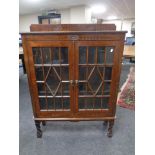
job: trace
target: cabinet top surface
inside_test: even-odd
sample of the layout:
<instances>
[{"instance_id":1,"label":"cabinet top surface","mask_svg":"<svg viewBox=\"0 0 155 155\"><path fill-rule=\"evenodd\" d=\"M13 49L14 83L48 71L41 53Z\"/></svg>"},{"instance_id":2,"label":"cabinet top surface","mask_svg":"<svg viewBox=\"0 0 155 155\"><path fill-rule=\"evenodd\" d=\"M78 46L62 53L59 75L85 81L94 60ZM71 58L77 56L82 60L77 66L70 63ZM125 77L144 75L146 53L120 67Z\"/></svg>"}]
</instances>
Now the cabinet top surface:
<instances>
[{"instance_id":1,"label":"cabinet top surface","mask_svg":"<svg viewBox=\"0 0 155 155\"><path fill-rule=\"evenodd\" d=\"M104 34L108 34L106 33L113 34L117 34L124 33L124 34L128 32L126 31L119 31L109 30L106 30L102 31L42 31L28 32L23 32L20 34L25 34L29 35L33 34L34 35L43 35L47 34L45 35L52 34L102 34L100 33Z\"/></svg>"}]
</instances>

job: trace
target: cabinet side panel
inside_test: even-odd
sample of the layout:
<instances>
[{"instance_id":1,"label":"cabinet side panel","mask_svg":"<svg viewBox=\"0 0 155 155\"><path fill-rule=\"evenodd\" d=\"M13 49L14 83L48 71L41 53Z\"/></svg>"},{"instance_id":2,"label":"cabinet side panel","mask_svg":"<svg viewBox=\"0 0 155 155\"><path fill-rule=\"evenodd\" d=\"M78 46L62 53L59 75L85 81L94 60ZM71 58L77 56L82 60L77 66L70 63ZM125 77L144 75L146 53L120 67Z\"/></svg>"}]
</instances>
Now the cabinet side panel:
<instances>
[{"instance_id":1,"label":"cabinet side panel","mask_svg":"<svg viewBox=\"0 0 155 155\"><path fill-rule=\"evenodd\" d=\"M28 78L29 90L30 93L32 106L33 112L34 117L37 117L36 112L36 110L32 95L32 91L33 93L32 88L31 77L30 73L29 62L28 50L28 46L27 42L26 37L25 35L22 35L22 41L23 45L22 43L24 55L24 60L26 68L27 78Z\"/></svg>"}]
</instances>

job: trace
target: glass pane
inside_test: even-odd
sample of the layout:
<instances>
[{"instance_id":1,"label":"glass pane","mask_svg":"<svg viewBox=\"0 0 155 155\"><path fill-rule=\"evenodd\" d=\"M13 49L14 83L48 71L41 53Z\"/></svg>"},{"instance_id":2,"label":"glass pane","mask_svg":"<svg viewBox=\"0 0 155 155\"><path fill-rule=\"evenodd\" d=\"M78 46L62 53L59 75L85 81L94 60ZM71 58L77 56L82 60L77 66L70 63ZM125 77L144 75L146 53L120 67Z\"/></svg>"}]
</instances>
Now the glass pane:
<instances>
[{"instance_id":1,"label":"glass pane","mask_svg":"<svg viewBox=\"0 0 155 155\"><path fill-rule=\"evenodd\" d=\"M69 81L69 67L68 66L66 67L62 66L64 67L61 67L61 76L62 80L63 80L66 81L64 80Z\"/></svg>"},{"instance_id":2,"label":"glass pane","mask_svg":"<svg viewBox=\"0 0 155 155\"><path fill-rule=\"evenodd\" d=\"M60 86L60 77L57 72L54 68L55 67L51 68L48 75L47 74L46 84L48 89L51 93L51 95L57 94L56 93L57 91Z\"/></svg>"},{"instance_id":3,"label":"glass pane","mask_svg":"<svg viewBox=\"0 0 155 155\"><path fill-rule=\"evenodd\" d=\"M69 98L63 98L63 108L66 109L70 109L70 102Z\"/></svg>"},{"instance_id":4,"label":"glass pane","mask_svg":"<svg viewBox=\"0 0 155 155\"><path fill-rule=\"evenodd\" d=\"M36 80L39 81L43 81L44 80L42 67L35 67Z\"/></svg>"},{"instance_id":5,"label":"glass pane","mask_svg":"<svg viewBox=\"0 0 155 155\"><path fill-rule=\"evenodd\" d=\"M85 109L85 98L79 98L78 101L79 105L79 109Z\"/></svg>"},{"instance_id":6,"label":"glass pane","mask_svg":"<svg viewBox=\"0 0 155 155\"><path fill-rule=\"evenodd\" d=\"M62 106L62 102L61 98L55 98L55 109L57 110L58 109L62 109L63 107Z\"/></svg>"},{"instance_id":7,"label":"glass pane","mask_svg":"<svg viewBox=\"0 0 155 155\"><path fill-rule=\"evenodd\" d=\"M67 95L68 97L69 93L69 83L63 83L62 88L62 92L64 96Z\"/></svg>"},{"instance_id":8,"label":"glass pane","mask_svg":"<svg viewBox=\"0 0 155 155\"><path fill-rule=\"evenodd\" d=\"M35 64L41 64L42 63L41 60L41 53L39 48L32 48L33 54L34 65Z\"/></svg>"},{"instance_id":9,"label":"glass pane","mask_svg":"<svg viewBox=\"0 0 155 155\"><path fill-rule=\"evenodd\" d=\"M42 53L43 59L43 64L51 64L51 62L50 57L51 59L50 54L50 48L40 48Z\"/></svg>"},{"instance_id":10,"label":"glass pane","mask_svg":"<svg viewBox=\"0 0 155 155\"><path fill-rule=\"evenodd\" d=\"M39 96L44 95L45 95L45 91L46 87L45 89L46 85L45 87L44 83L37 83L38 91L38 95L41 95Z\"/></svg>"},{"instance_id":11,"label":"glass pane","mask_svg":"<svg viewBox=\"0 0 155 155\"><path fill-rule=\"evenodd\" d=\"M96 97L92 98L93 97L89 98L79 98L78 102L79 104L79 109L86 109L87 111L87 109L91 110L96 109L108 109L109 107L109 98L108 97L100 98L94 98Z\"/></svg>"},{"instance_id":12,"label":"glass pane","mask_svg":"<svg viewBox=\"0 0 155 155\"><path fill-rule=\"evenodd\" d=\"M59 49L60 48L57 47L53 48L53 56L52 54L53 58L53 64L60 64L59 59Z\"/></svg>"},{"instance_id":13,"label":"glass pane","mask_svg":"<svg viewBox=\"0 0 155 155\"><path fill-rule=\"evenodd\" d=\"M104 62L104 56L105 52L104 47L98 47L98 51L97 49L98 53L98 64L103 64Z\"/></svg>"},{"instance_id":14,"label":"glass pane","mask_svg":"<svg viewBox=\"0 0 155 155\"><path fill-rule=\"evenodd\" d=\"M110 95L110 84L112 83L108 82L104 82L104 95Z\"/></svg>"},{"instance_id":15,"label":"glass pane","mask_svg":"<svg viewBox=\"0 0 155 155\"><path fill-rule=\"evenodd\" d=\"M95 98L86 98L87 105L87 109L95 109L93 108L95 103Z\"/></svg>"},{"instance_id":16,"label":"glass pane","mask_svg":"<svg viewBox=\"0 0 155 155\"><path fill-rule=\"evenodd\" d=\"M101 106L101 98L95 98L94 109L102 109Z\"/></svg>"},{"instance_id":17,"label":"glass pane","mask_svg":"<svg viewBox=\"0 0 155 155\"><path fill-rule=\"evenodd\" d=\"M57 64L68 64L68 48L66 47L42 47L38 48L33 48L32 51L33 49L33 54L34 64L52 64L50 63Z\"/></svg>"},{"instance_id":18,"label":"glass pane","mask_svg":"<svg viewBox=\"0 0 155 155\"><path fill-rule=\"evenodd\" d=\"M103 97L105 98L101 98L101 102L103 110L104 109L108 109L109 107L109 98L107 97Z\"/></svg>"},{"instance_id":19,"label":"glass pane","mask_svg":"<svg viewBox=\"0 0 155 155\"><path fill-rule=\"evenodd\" d=\"M114 50L114 48L112 47L106 47L106 64L113 64Z\"/></svg>"},{"instance_id":20,"label":"glass pane","mask_svg":"<svg viewBox=\"0 0 155 155\"><path fill-rule=\"evenodd\" d=\"M87 67L83 67L79 66L79 80L86 80L86 75L88 74L87 71Z\"/></svg>"},{"instance_id":21,"label":"glass pane","mask_svg":"<svg viewBox=\"0 0 155 155\"><path fill-rule=\"evenodd\" d=\"M40 109L42 109L40 110L46 109L46 99L44 98L39 98Z\"/></svg>"},{"instance_id":22,"label":"glass pane","mask_svg":"<svg viewBox=\"0 0 155 155\"><path fill-rule=\"evenodd\" d=\"M104 79L104 72L105 68L103 67L97 67L101 77Z\"/></svg>"},{"instance_id":23,"label":"glass pane","mask_svg":"<svg viewBox=\"0 0 155 155\"><path fill-rule=\"evenodd\" d=\"M54 99L52 98L47 98L47 105L49 106L47 106L49 110L54 110L55 108Z\"/></svg>"},{"instance_id":24,"label":"glass pane","mask_svg":"<svg viewBox=\"0 0 155 155\"><path fill-rule=\"evenodd\" d=\"M106 67L105 70L105 80L111 80L112 72L112 67Z\"/></svg>"},{"instance_id":25,"label":"glass pane","mask_svg":"<svg viewBox=\"0 0 155 155\"><path fill-rule=\"evenodd\" d=\"M68 64L68 48L66 47L61 47L61 64Z\"/></svg>"},{"instance_id":26,"label":"glass pane","mask_svg":"<svg viewBox=\"0 0 155 155\"><path fill-rule=\"evenodd\" d=\"M79 95L93 95L93 93L91 89L89 88L87 83L84 83L80 82L79 85Z\"/></svg>"},{"instance_id":27,"label":"glass pane","mask_svg":"<svg viewBox=\"0 0 155 155\"><path fill-rule=\"evenodd\" d=\"M100 85L102 81L101 75L100 75L98 70L97 69L96 67L93 72L92 71L92 75L91 73L89 77L88 83L92 89L93 92L95 93L97 89Z\"/></svg>"},{"instance_id":28,"label":"glass pane","mask_svg":"<svg viewBox=\"0 0 155 155\"><path fill-rule=\"evenodd\" d=\"M89 47L88 50L88 63L90 64L94 64L95 62L95 55L96 47Z\"/></svg>"},{"instance_id":29,"label":"glass pane","mask_svg":"<svg viewBox=\"0 0 155 155\"><path fill-rule=\"evenodd\" d=\"M86 47L79 47L79 64L86 64Z\"/></svg>"}]
</instances>

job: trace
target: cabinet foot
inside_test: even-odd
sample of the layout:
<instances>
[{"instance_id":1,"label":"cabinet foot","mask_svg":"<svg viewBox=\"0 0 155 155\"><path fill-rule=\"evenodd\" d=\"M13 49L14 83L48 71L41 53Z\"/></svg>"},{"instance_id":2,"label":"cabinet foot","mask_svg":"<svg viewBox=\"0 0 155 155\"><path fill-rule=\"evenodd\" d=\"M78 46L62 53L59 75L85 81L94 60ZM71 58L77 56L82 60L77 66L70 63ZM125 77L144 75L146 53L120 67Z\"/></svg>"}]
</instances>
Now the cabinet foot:
<instances>
[{"instance_id":1,"label":"cabinet foot","mask_svg":"<svg viewBox=\"0 0 155 155\"><path fill-rule=\"evenodd\" d=\"M45 126L46 126L46 121L42 121L42 125Z\"/></svg>"},{"instance_id":2,"label":"cabinet foot","mask_svg":"<svg viewBox=\"0 0 155 155\"><path fill-rule=\"evenodd\" d=\"M106 126L108 125L108 121L106 119L103 123L103 126L107 127Z\"/></svg>"},{"instance_id":3,"label":"cabinet foot","mask_svg":"<svg viewBox=\"0 0 155 155\"><path fill-rule=\"evenodd\" d=\"M42 138L42 131L40 125L41 121L39 121L35 120L35 124L37 131L37 138Z\"/></svg>"},{"instance_id":4,"label":"cabinet foot","mask_svg":"<svg viewBox=\"0 0 155 155\"><path fill-rule=\"evenodd\" d=\"M107 135L108 137L112 137L113 136L113 132L112 129L114 124L114 120L109 120L108 129Z\"/></svg>"}]
</instances>

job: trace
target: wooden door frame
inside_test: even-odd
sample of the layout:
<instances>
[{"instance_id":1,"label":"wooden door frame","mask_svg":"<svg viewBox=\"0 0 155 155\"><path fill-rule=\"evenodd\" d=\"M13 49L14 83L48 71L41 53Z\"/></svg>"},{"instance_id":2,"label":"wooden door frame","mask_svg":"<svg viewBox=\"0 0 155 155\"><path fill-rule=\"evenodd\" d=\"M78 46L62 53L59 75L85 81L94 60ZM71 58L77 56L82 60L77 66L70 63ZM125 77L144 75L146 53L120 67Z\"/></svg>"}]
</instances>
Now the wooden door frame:
<instances>
[{"instance_id":1,"label":"wooden door frame","mask_svg":"<svg viewBox=\"0 0 155 155\"><path fill-rule=\"evenodd\" d=\"M75 96L76 112L75 116L78 117L114 117L115 115L115 110L112 110L116 108L116 104L117 94L119 79L118 70L120 63L119 65L120 59L119 61L120 47L120 42L118 41L107 41L103 40L105 41L76 41L75 44L75 54L76 60L74 63L75 72L74 70L75 78L75 80L79 80L78 77L79 77L78 75L79 71L78 67L79 55L79 46L113 46L115 47L114 52L114 57L112 73L110 93L110 106L109 104L110 109L109 110L105 110L99 111L100 110L83 111L79 111L78 108L78 87L75 87Z\"/></svg>"},{"instance_id":2,"label":"wooden door frame","mask_svg":"<svg viewBox=\"0 0 155 155\"><path fill-rule=\"evenodd\" d=\"M39 103L38 92L36 81L35 71L33 57L32 52L32 48L35 47L67 47L68 49L68 55L69 73L69 80L74 80L73 73L73 44L69 41L33 41L28 41L27 44L27 51L29 62L29 66L30 82L30 86L29 86L32 91L31 95L32 99L32 105L34 106L37 118L42 118L42 117L46 118L51 117L59 118L68 117L72 117L73 115L73 110L74 104L73 106L74 100L73 91L74 91L72 86L70 84L70 111L40 111Z\"/></svg>"}]
</instances>

